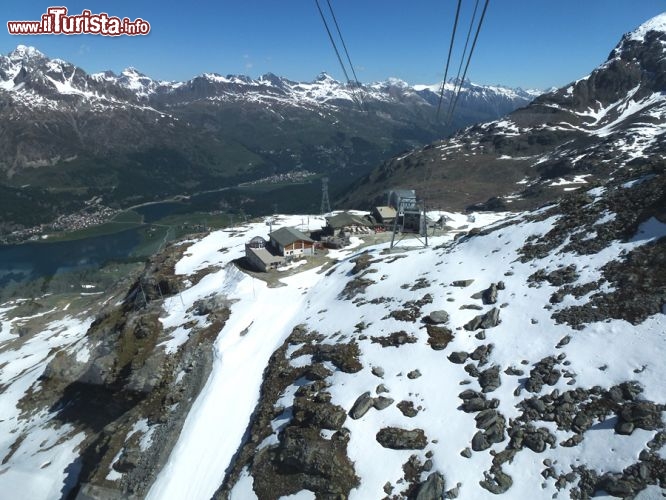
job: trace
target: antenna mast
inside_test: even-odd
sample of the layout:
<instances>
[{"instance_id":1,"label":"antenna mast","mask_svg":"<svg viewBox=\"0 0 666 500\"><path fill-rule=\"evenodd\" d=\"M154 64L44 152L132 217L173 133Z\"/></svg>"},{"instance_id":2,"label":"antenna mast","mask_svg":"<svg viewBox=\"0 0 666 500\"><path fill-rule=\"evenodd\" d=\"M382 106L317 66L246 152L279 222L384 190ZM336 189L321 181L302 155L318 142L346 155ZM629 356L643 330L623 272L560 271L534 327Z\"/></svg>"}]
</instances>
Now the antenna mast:
<instances>
[{"instance_id":1,"label":"antenna mast","mask_svg":"<svg viewBox=\"0 0 666 500\"><path fill-rule=\"evenodd\" d=\"M329 177L322 177L322 194L321 207L320 209L321 215L331 212L328 189L328 185Z\"/></svg>"}]
</instances>

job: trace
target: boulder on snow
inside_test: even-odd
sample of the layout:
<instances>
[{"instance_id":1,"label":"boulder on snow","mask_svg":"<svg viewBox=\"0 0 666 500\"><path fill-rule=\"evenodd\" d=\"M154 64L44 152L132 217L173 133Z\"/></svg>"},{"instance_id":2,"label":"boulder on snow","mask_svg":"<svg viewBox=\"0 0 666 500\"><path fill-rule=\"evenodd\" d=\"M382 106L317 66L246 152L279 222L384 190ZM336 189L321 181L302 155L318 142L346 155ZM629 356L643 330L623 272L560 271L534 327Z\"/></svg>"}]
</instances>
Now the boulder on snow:
<instances>
[{"instance_id":1,"label":"boulder on snow","mask_svg":"<svg viewBox=\"0 0 666 500\"><path fill-rule=\"evenodd\" d=\"M397 450L424 449L427 444L427 437L422 429L416 429L410 430L394 427L387 427L381 429L376 435L376 439L383 447Z\"/></svg>"},{"instance_id":2,"label":"boulder on snow","mask_svg":"<svg viewBox=\"0 0 666 500\"><path fill-rule=\"evenodd\" d=\"M373 398L373 406L376 410L380 411L383 410L392 404L393 404L394 400L393 398L382 396L378 396L380 397Z\"/></svg>"},{"instance_id":3,"label":"boulder on snow","mask_svg":"<svg viewBox=\"0 0 666 500\"><path fill-rule=\"evenodd\" d=\"M512 477L505 473L498 468L493 467L490 474L486 472L484 480L479 482L482 487L494 494L498 495L504 493L513 485Z\"/></svg>"},{"instance_id":4,"label":"boulder on snow","mask_svg":"<svg viewBox=\"0 0 666 500\"><path fill-rule=\"evenodd\" d=\"M441 499L445 489L445 481L443 476L440 472L435 472L430 474L426 480L420 486L415 500L439 500Z\"/></svg>"},{"instance_id":5,"label":"boulder on snow","mask_svg":"<svg viewBox=\"0 0 666 500\"><path fill-rule=\"evenodd\" d=\"M482 292L482 299L483 303L487 305L494 304L497 302L497 294L498 288L496 284L492 283L489 288Z\"/></svg>"},{"instance_id":6,"label":"boulder on snow","mask_svg":"<svg viewBox=\"0 0 666 500\"><path fill-rule=\"evenodd\" d=\"M449 361L456 364L461 364L465 363L468 357L467 353L463 351L455 351L457 352L452 352L448 357Z\"/></svg>"},{"instance_id":7,"label":"boulder on snow","mask_svg":"<svg viewBox=\"0 0 666 500\"><path fill-rule=\"evenodd\" d=\"M427 316L424 317L423 321L427 323L434 324L443 324L449 322L449 315L446 311L442 310L437 310L432 312Z\"/></svg>"},{"instance_id":8,"label":"boulder on snow","mask_svg":"<svg viewBox=\"0 0 666 500\"><path fill-rule=\"evenodd\" d=\"M487 329L495 327L499 324L499 308L492 308L491 310L482 315L478 315L464 325L464 328L469 331L473 331L479 329Z\"/></svg>"},{"instance_id":9,"label":"boulder on snow","mask_svg":"<svg viewBox=\"0 0 666 500\"><path fill-rule=\"evenodd\" d=\"M361 418L373 407L374 403L374 398L372 398L369 391L359 396L352 407L349 412L350 417L356 420Z\"/></svg>"},{"instance_id":10,"label":"boulder on snow","mask_svg":"<svg viewBox=\"0 0 666 500\"><path fill-rule=\"evenodd\" d=\"M450 329L446 327L427 324L426 327L428 335L428 343L433 350L441 350L445 349L448 345L454 338L453 333Z\"/></svg>"},{"instance_id":11,"label":"boulder on snow","mask_svg":"<svg viewBox=\"0 0 666 500\"><path fill-rule=\"evenodd\" d=\"M482 392L485 393L491 392L497 389L501 384L499 372L500 367L496 365L481 372L480 373L478 378L480 384L482 388Z\"/></svg>"}]
</instances>

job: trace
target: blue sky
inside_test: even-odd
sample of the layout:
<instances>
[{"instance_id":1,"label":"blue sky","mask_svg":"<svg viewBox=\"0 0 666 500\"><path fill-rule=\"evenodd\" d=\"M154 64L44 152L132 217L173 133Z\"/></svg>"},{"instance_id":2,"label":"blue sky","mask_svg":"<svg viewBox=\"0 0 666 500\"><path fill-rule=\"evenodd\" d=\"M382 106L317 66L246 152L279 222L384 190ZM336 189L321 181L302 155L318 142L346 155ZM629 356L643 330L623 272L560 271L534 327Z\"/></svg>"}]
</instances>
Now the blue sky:
<instances>
[{"instance_id":1,"label":"blue sky","mask_svg":"<svg viewBox=\"0 0 666 500\"><path fill-rule=\"evenodd\" d=\"M343 76L313 0L223 0L194 2L123 0L78 0L54 4L66 6L73 15L85 9L133 19L140 17L151 23L151 33L144 37L106 37L91 35L10 36L4 23L11 20L38 20L53 2L3 0L0 52L7 54L18 44L33 45L49 56L68 60L89 72L111 69L117 72L130 65L156 79L184 80L204 72L258 76L269 71L295 80L308 81L324 70L340 80ZM468 75L474 82L534 88L559 87L588 73L604 60L623 34L666 9L665 0L491 0ZM442 79L447 55L456 3L450 0L331 0L360 80L366 82L398 77L412 83L434 83ZM464 0L457 47L462 48L474 0ZM457 69L458 59L454 59L453 67Z\"/></svg>"}]
</instances>

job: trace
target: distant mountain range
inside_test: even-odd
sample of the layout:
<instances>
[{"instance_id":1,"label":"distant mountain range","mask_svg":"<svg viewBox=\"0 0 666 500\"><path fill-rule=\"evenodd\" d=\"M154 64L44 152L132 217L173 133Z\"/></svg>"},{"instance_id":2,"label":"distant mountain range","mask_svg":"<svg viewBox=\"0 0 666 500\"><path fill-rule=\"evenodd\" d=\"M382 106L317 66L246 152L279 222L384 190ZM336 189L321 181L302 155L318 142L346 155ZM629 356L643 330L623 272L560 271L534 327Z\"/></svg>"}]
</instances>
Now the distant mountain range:
<instances>
[{"instance_id":1,"label":"distant mountain range","mask_svg":"<svg viewBox=\"0 0 666 500\"><path fill-rule=\"evenodd\" d=\"M385 162L359 182L354 190L345 196L343 203L362 207L383 200L385 190L394 187L413 187L433 206L451 209L462 209L472 205L494 209L521 209L535 207L558 196L563 192L609 179L622 170L640 165L661 164L666 153L666 13L649 21L636 30L624 36L605 62L590 74L564 87L539 96L529 106L519 109L502 119L468 127L450 138L398 156Z\"/></svg>"},{"instance_id":2,"label":"distant mountain range","mask_svg":"<svg viewBox=\"0 0 666 500\"><path fill-rule=\"evenodd\" d=\"M92 75L62 59L50 59L33 47L19 46L11 53L0 57L0 118L4 125L0 143L0 185L2 222L31 224L77 208L85 200L101 195L107 204L121 206L171 195L223 186L302 168L316 172L336 173L335 181L339 187L362 175L388 157L443 137L457 127L497 118L531 101L539 92L464 83L454 123L448 127L434 119L440 85L411 85L396 79L352 88L323 73L310 83L296 82L269 73L256 79L240 75L203 74L185 82L157 81L130 67L119 75L109 71ZM448 104L455 82L446 83L444 106ZM354 98L363 100L366 111L361 111Z\"/></svg>"}]
</instances>

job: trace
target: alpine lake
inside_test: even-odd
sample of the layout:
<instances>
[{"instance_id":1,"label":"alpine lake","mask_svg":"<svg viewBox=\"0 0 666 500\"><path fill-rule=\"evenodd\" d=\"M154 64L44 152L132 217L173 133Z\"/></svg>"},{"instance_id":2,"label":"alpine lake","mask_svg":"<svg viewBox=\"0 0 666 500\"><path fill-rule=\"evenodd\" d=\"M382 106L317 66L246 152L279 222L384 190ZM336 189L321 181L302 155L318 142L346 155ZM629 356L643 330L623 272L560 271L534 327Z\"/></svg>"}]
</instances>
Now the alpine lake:
<instances>
[{"instance_id":1,"label":"alpine lake","mask_svg":"<svg viewBox=\"0 0 666 500\"><path fill-rule=\"evenodd\" d=\"M318 179L306 183L277 185L265 184L228 188L200 193L187 197L143 204L119 213L105 223L80 230L57 232L42 236L39 240L0 246L0 303L15 299L30 299L50 294L101 293L119 280L142 270L147 259L171 242L189 235L225 227L254 218L277 213L318 213L321 194L321 185Z\"/></svg>"}]
</instances>

